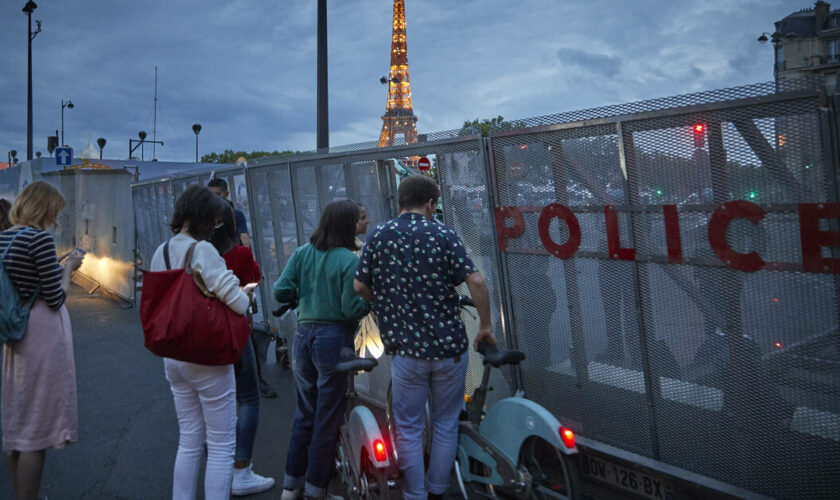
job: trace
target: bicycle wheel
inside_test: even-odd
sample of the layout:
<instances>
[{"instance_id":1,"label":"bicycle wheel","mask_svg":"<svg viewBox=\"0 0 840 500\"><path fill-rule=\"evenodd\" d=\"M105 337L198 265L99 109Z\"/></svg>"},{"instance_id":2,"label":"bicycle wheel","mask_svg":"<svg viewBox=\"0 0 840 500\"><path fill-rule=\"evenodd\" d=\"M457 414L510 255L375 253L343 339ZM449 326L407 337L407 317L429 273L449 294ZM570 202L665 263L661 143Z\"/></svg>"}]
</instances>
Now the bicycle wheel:
<instances>
[{"instance_id":1,"label":"bicycle wheel","mask_svg":"<svg viewBox=\"0 0 840 500\"><path fill-rule=\"evenodd\" d=\"M572 465L559 450L541 438L534 436L525 441L520 450L518 466L527 470L531 476L532 480L529 498L541 500L554 499L574 499L576 481Z\"/></svg>"}]
</instances>

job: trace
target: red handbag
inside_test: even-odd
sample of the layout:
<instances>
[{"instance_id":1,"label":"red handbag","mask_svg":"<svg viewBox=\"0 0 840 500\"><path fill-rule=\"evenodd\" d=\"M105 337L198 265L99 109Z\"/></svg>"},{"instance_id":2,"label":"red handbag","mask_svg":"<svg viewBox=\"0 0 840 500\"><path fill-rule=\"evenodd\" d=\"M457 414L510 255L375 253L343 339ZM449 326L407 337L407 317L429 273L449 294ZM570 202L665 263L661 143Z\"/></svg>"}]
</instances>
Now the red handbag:
<instances>
[{"instance_id":1,"label":"red handbag","mask_svg":"<svg viewBox=\"0 0 840 500\"><path fill-rule=\"evenodd\" d=\"M156 272L144 271L140 312L145 341L145 347L158 356L204 365L221 365L232 364L238 361L249 336L249 322L247 316L240 315L219 300L207 289L198 273L193 273L191 262L196 243L192 244L186 254L183 269L171 269L167 242L164 248L164 254L167 270Z\"/></svg>"}]
</instances>

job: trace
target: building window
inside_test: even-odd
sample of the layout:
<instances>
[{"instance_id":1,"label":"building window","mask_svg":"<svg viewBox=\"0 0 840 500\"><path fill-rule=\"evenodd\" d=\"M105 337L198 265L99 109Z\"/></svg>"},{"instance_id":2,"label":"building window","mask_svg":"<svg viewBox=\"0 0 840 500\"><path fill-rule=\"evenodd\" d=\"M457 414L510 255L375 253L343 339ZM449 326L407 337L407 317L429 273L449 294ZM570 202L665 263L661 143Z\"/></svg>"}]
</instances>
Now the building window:
<instances>
[{"instance_id":1,"label":"building window","mask_svg":"<svg viewBox=\"0 0 840 500\"><path fill-rule=\"evenodd\" d=\"M827 60L830 62L835 62L840 60L840 39L834 39L827 42Z\"/></svg>"},{"instance_id":2,"label":"building window","mask_svg":"<svg viewBox=\"0 0 840 500\"><path fill-rule=\"evenodd\" d=\"M837 73L825 73L825 81L826 93L833 94L837 93L837 85L838 81L837 77Z\"/></svg>"},{"instance_id":3,"label":"building window","mask_svg":"<svg viewBox=\"0 0 840 500\"><path fill-rule=\"evenodd\" d=\"M785 66L784 61L784 47L780 46L776 48L776 61L775 61L778 68L779 69L784 69Z\"/></svg>"},{"instance_id":4,"label":"building window","mask_svg":"<svg viewBox=\"0 0 840 500\"><path fill-rule=\"evenodd\" d=\"M835 27L840 26L840 16L835 16L830 17L830 27Z\"/></svg>"}]
</instances>

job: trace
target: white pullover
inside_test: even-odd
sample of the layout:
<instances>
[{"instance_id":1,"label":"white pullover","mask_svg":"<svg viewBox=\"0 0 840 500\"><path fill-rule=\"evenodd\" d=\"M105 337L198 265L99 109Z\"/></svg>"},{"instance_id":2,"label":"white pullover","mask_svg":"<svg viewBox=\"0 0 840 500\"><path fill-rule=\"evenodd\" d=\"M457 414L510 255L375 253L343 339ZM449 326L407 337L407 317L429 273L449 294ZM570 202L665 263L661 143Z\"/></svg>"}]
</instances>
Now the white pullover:
<instances>
[{"instance_id":1,"label":"white pullover","mask_svg":"<svg viewBox=\"0 0 840 500\"><path fill-rule=\"evenodd\" d=\"M208 289L223 303L239 314L244 315L250 303L250 299L239 287L239 280L232 272L226 268L226 264L213 245L206 241L199 241L194 250L192 260L192 269L200 275ZM180 233L173 236L169 241L169 253L171 269L183 269L185 256L191 244L197 241L186 233ZM158 247L153 256L150 266L150 271L162 271L166 270L165 260L163 254L164 243Z\"/></svg>"}]
</instances>

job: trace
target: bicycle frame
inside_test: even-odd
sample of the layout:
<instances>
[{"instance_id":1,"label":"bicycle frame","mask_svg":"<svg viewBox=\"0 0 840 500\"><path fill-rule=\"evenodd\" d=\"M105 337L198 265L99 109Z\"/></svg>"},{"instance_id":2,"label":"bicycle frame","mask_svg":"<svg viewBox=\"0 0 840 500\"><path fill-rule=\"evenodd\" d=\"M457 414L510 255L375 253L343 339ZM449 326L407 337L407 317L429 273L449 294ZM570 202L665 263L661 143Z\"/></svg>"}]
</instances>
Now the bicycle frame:
<instances>
[{"instance_id":1,"label":"bicycle frame","mask_svg":"<svg viewBox=\"0 0 840 500\"><path fill-rule=\"evenodd\" d=\"M460 475L464 482L475 482L527 492L531 479L527 473L518 469L517 464L521 447L529 437L537 436L567 455L578 453L576 446L568 448L560 437L561 424L551 413L536 403L520 397L510 397L495 403L484 416L483 411L491 367L485 364L481 384L476 388L468 410L468 421L460 423L457 457ZM471 464L481 464L478 472Z\"/></svg>"}]
</instances>

